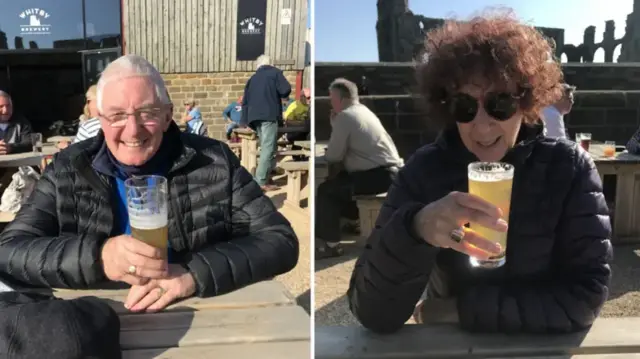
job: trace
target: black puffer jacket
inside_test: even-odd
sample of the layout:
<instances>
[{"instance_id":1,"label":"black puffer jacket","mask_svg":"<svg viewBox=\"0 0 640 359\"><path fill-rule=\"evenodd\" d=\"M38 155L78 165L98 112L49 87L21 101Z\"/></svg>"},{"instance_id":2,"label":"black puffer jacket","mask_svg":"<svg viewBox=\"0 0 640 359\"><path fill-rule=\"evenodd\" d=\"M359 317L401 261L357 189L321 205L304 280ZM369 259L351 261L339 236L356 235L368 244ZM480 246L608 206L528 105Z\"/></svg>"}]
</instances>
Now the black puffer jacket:
<instances>
[{"instance_id":1,"label":"black puffer jacket","mask_svg":"<svg viewBox=\"0 0 640 359\"><path fill-rule=\"evenodd\" d=\"M455 129L447 130L435 143L418 150L397 177L389 192L363 254L356 263L348 293L351 310L365 327L378 332L391 332L399 329L411 315L426 286L434 264L446 275L451 294L456 297L460 324L466 330L488 332L569 332L590 326L607 298L611 273L608 263L611 258L610 223L598 173L590 156L572 142L545 138L539 134L542 130L522 127L517 146L508 153L504 160L514 165L515 169L508 237L507 262L502 268L491 270L473 270L466 255L451 250L434 248L411 233L412 218L424 205L435 201L454 191L468 192L467 165L476 159L463 145Z\"/></svg>"},{"instance_id":2,"label":"black puffer jacket","mask_svg":"<svg viewBox=\"0 0 640 359\"><path fill-rule=\"evenodd\" d=\"M282 216L227 146L221 142L197 135L181 134L177 126L171 126L165 135L181 145L182 152L172 164L168 177L170 190L169 223L169 237L171 246L176 252L177 262L185 264L194 276L197 286L196 296L206 297L223 294L291 270L298 261L298 241L290 223ZM97 173L91 166L92 160L102 145L104 138L101 131L97 137L75 144L55 155L29 199L0 236L0 273L20 282L37 286L80 289L106 286L107 280L100 263L100 250L106 239L117 234L114 224L114 185L108 177Z\"/></svg>"}]
</instances>

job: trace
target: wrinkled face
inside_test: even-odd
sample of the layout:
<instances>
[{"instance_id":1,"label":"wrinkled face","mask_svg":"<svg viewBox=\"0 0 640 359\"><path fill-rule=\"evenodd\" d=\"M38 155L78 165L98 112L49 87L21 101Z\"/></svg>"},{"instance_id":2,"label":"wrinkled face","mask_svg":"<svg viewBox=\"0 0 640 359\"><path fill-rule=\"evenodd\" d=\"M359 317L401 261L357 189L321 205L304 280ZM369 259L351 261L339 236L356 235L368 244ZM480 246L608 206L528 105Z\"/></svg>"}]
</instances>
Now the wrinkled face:
<instances>
[{"instance_id":1,"label":"wrinkled face","mask_svg":"<svg viewBox=\"0 0 640 359\"><path fill-rule=\"evenodd\" d=\"M157 151L161 144L164 132L168 129L171 119L171 107L160 103L155 92L155 87L152 81L144 77L132 77L108 82L103 89L103 112L100 117L107 147L117 160L126 165L139 166L147 162Z\"/></svg>"},{"instance_id":2,"label":"wrinkled face","mask_svg":"<svg viewBox=\"0 0 640 359\"><path fill-rule=\"evenodd\" d=\"M342 111L343 107L342 100L338 91L334 90L330 90L330 101L332 108L336 113Z\"/></svg>"},{"instance_id":3,"label":"wrinkled face","mask_svg":"<svg viewBox=\"0 0 640 359\"><path fill-rule=\"evenodd\" d=\"M13 113L13 108L12 103L10 98L4 96L0 96L0 122L5 122L9 121Z\"/></svg>"},{"instance_id":4,"label":"wrinkled face","mask_svg":"<svg viewBox=\"0 0 640 359\"><path fill-rule=\"evenodd\" d=\"M519 107L503 121L498 120L487 112L486 104L493 105L496 101L485 101L489 98L495 98L495 94L514 94L516 89L495 89L491 87L469 84L460 88L459 93L468 95L477 100L477 111L471 121L466 123L456 122L462 141L468 150L474 154L480 161L493 162L500 161L504 157L508 150L514 146L523 120L523 115Z\"/></svg>"}]
</instances>

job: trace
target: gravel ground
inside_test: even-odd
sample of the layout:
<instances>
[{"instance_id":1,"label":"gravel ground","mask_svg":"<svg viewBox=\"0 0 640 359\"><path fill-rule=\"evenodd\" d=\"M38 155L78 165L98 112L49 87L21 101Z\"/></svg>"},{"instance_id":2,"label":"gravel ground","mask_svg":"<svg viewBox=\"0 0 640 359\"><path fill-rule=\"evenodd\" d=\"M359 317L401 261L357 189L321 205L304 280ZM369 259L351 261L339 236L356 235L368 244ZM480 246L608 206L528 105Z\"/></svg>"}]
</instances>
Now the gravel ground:
<instances>
[{"instance_id":1,"label":"gravel ground","mask_svg":"<svg viewBox=\"0 0 640 359\"><path fill-rule=\"evenodd\" d=\"M316 261L315 268L315 325L357 325L358 323L349 310L345 296L355 261L363 246L362 240L355 241L356 237L351 237L345 246L346 255L342 258L335 258ZM610 317L617 317L640 316L640 263L640 245L616 246L612 265L613 277L609 299L601 312L601 316Z\"/></svg>"},{"instance_id":2,"label":"gravel ground","mask_svg":"<svg viewBox=\"0 0 640 359\"><path fill-rule=\"evenodd\" d=\"M285 187L281 187L281 189L268 193L269 196L280 211L291 223L298 237L300 250L299 260L297 266L291 271L275 278L286 286L289 291L296 299L299 305L303 307L310 314L310 249L310 229L309 212L307 208L301 213L281 207L286 195ZM283 186L282 181L278 180L277 184Z\"/></svg>"}]
</instances>

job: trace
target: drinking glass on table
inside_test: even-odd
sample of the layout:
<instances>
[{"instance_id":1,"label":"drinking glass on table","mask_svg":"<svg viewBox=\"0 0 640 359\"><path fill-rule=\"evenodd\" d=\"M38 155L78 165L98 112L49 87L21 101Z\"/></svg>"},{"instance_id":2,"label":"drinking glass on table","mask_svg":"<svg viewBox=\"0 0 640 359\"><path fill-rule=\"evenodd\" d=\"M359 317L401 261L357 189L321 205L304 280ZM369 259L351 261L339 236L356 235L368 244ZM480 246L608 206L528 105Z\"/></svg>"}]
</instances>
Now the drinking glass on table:
<instances>
[{"instance_id":1,"label":"drinking glass on table","mask_svg":"<svg viewBox=\"0 0 640 359\"><path fill-rule=\"evenodd\" d=\"M588 152L590 146L592 135L591 133L577 133L576 136L576 142L578 142L584 150Z\"/></svg>"},{"instance_id":2,"label":"drinking glass on table","mask_svg":"<svg viewBox=\"0 0 640 359\"><path fill-rule=\"evenodd\" d=\"M468 175L469 193L477 196L500 208L503 214L502 220L508 221L514 172L514 167L510 164L498 162L475 162L468 165ZM482 226L476 223L470 222L470 229L477 233L488 240L499 244L502 250L500 254L492 257L486 260L480 260L470 256L470 262L473 267L490 268L496 268L500 267L506 263L507 233L503 232L499 232Z\"/></svg>"},{"instance_id":3,"label":"drinking glass on table","mask_svg":"<svg viewBox=\"0 0 640 359\"><path fill-rule=\"evenodd\" d=\"M31 135L32 151L35 152L42 153L43 142L43 138L41 133L32 133Z\"/></svg>"},{"instance_id":4,"label":"drinking glass on table","mask_svg":"<svg viewBox=\"0 0 640 359\"><path fill-rule=\"evenodd\" d=\"M162 250L166 259L168 252L168 188L167 179L161 176L156 176L151 175L133 177L125 181L125 188L128 212L132 237Z\"/></svg>"},{"instance_id":5,"label":"drinking glass on table","mask_svg":"<svg viewBox=\"0 0 640 359\"><path fill-rule=\"evenodd\" d=\"M605 141L603 149L603 153L604 157L615 157L616 150L616 146L615 141Z\"/></svg>"}]
</instances>

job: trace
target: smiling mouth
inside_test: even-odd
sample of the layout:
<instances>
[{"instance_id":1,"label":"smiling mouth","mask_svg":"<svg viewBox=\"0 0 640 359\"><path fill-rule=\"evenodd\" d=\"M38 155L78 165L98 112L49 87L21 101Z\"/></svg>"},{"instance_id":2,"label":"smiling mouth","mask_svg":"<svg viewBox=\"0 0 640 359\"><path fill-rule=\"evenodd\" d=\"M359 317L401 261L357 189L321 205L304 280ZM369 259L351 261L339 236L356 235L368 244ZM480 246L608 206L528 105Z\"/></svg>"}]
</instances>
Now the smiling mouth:
<instances>
[{"instance_id":1,"label":"smiling mouth","mask_svg":"<svg viewBox=\"0 0 640 359\"><path fill-rule=\"evenodd\" d=\"M148 139L140 141L121 141L122 144L124 144L124 146L131 148L135 148L144 146L148 141Z\"/></svg>"},{"instance_id":2,"label":"smiling mouth","mask_svg":"<svg viewBox=\"0 0 640 359\"><path fill-rule=\"evenodd\" d=\"M485 148L489 148L497 144L500 139L500 137L498 137L494 140L490 141L486 141L480 142L482 141L476 141L476 142L480 147Z\"/></svg>"}]
</instances>

